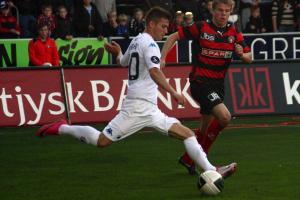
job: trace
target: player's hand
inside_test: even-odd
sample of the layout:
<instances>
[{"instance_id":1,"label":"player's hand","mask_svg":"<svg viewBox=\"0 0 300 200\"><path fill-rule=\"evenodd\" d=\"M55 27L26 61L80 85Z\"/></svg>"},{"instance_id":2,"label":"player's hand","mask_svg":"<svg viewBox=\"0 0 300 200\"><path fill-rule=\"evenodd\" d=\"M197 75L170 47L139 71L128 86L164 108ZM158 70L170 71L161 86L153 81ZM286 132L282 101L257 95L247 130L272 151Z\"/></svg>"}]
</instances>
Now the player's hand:
<instances>
[{"instance_id":1,"label":"player's hand","mask_svg":"<svg viewBox=\"0 0 300 200\"><path fill-rule=\"evenodd\" d=\"M121 48L119 44L113 41L112 41L110 45L110 43L106 43L105 42L104 47L106 50L107 51L112 54L117 55L121 52Z\"/></svg>"},{"instance_id":2,"label":"player's hand","mask_svg":"<svg viewBox=\"0 0 300 200\"><path fill-rule=\"evenodd\" d=\"M243 56L243 47L239 44L236 43L235 46L235 52L239 57Z\"/></svg>"},{"instance_id":3,"label":"player's hand","mask_svg":"<svg viewBox=\"0 0 300 200\"><path fill-rule=\"evenodd\" d=\"M44 65L42 66L52 66L52 64L48 62L46 62L42 64Z\"/></svg>"},{"instance_id":4,"label":"player's hand","mask_svg":"<svg viewBox=\"0 0 300 200\"><path fill-rule=\"evenodd\" d=\"M173 96L178 104L184 106L185 102L185 97L182 95L178 93L174 93Z\"/></svg>"}]
</instances>

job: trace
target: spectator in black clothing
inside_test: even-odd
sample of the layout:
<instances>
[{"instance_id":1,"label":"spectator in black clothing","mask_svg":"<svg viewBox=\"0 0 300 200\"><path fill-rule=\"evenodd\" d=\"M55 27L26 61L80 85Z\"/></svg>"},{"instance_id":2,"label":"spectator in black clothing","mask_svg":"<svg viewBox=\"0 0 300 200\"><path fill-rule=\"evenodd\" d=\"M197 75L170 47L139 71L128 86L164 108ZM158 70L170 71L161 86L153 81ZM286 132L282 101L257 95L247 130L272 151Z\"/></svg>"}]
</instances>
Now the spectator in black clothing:
<instances>
[{"instance_id":1,"label":"spectator in black clothing","mask_svg":"<svg viewBox=\"0 0 300 200\"><path fill-rule=\"evenodd\" d=\"M54 33L53 35L55 39L58 38L69 40L71 40L73 37L72 32L73 34L72 21L71 17L69 17L68 12L65 6L59 6L58 9L58 13L56 16L56 28L54 29Z\"/></svg>"},{"instance_id":2,"label":"spectator in black clothing","mask_svg":"<svg viewBox=\"0 0 300 200\"><path fill-rule=\"evenodd\" d=\"M91 0L82 0L82 4L76 9L74 17L74 26L77 38L78 37L95 37L102 38L103 36L103 23L99 13L97 9L93 3L91 3Z\"/></svg>"},{"instance_id":3,"label":"spectator in black clothing","mask_svg":"<svg viewBox=\"0 0 300 200\"><path fill-rule=\"evenodd\" d=\"M112 11L107 14L108 21L104 23L103 28L103 33L105 37L117 36L117 29L118 25L117 20L117 13L116 11Z\"/></svg>"},{"instance_id":4,"label":"spectator in black clothing","mask_svg":"<svg viewBox=\"0 0 300 200\"><path fill-rule=\"evenodd\" d=\"M192 12L194 17L194 20L197 21L201 19L201 14L199 9L199 5L197 1L198 0L176 0L175 9L176 10L181 10L183 13L188 12Z\"/></svg>"},{"instance_id":5,"label":"spectator in black clothing","mask_svg":"<svg viewBox=\"0 0 300 200\"><path fill-rule=\"evenodd\" d=\"M13 1L16 7L18 8L19 12L19 22L21 30L21 37L24 38L31 38L35 37L37 31L36 30L36 23L37 9L36 2L33 0L25 0L19 1L21 0L17 0Z\"/></svg>"},{"instance_id":6,"label":"spectator in black clothing","mask_svg":"<svg viewBox=\"0 0 300 200\"><path fill-rule=\"evenodd\" d=\"M205 7L202 13L201 20L211 20L212 18L212 8L213 0L207 0L205 4Z\"/></svg>"},{"instance_id":7,"label":"spectator in black clothing","mask_svg":"<svg viewBox=\"0 0 300 200\"><path fill-rule=\"evenodd\" d=\"M143 32L145 28L144 11L142 9L138 8L137 7L134 11L133 17L130 22L129 25L129 32L131 36L135 36Z\"/></svg>"},{"instance_id":8,"label":"spectator in black clothing","mask_svg":"<svg viewBox=\"0 0 300 200\"><path fill-rule=\"evenodd\" d=\"M251 14L249 22L246 25L246 30L245 28L244 32L249 33L262 33L266 32L263 21L260 14L260 8L257 6L253 6L251 9Z\"/></svg>"}]
</instances>

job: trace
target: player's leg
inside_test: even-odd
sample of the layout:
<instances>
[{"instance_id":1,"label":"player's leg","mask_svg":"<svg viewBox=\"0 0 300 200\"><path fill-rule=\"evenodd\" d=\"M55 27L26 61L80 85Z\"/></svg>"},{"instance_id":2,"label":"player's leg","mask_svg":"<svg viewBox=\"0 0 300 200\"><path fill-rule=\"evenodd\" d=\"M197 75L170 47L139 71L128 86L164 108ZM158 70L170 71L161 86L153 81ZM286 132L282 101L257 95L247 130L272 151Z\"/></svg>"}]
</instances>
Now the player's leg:
<instances>
[{"instance_id":1,"label":"player's leg","mask_svg":"<svg viewBox=\"0 0 300 200\"><path fill-rule=\"evenodd\" d=\"M230 123L231 119L231 115L224 103L221 103L213 107L212 112L213 117L214 115L214 119L210 122L208 127L206 128L205 137L203 140L202 146L205 152L208 153L212 145L216 140L221 131Z\"/></svg>"},{"instance_id":2,"label":"player's leg","mask_svg":"<svg viewBox=\"0 0 300 200\"><path fill-rule=\"evenodd\" d=\"M176 118L168 117L157 108L155 113L154 111L153 113L152 120L151 119L152 123L148 125L158 130L163 133L167 134L170 136L183 140L184 145L189 155L195 162L200 167L205 170L215 170L216 168L212 165L210 163L207 159L205 152L203 152L201 145L198 143L193 131L190 129L182 125Z\"/></svg>"},{"instance_id":3,"label":"player's leg","mask_svg":"<svg viewBox=\"0 0 300 200\"><path fill-rule=\"evenodd\" d=\"M203 147L205 136L206 131L209 125L209 124L214 117L211 115L209 115L203 114L201 118L200 126L201 127L195 130L195 135L197 140L199 144ZM188 171L191 175L195 174L195 168L193 160L190 158L188 153L186 151L179 159L179 163L186 167ZM207 153L204 148L202 149Z\"/></svg>"},{"instance_id":4,"label":"player's leg","mask_svg":"<svg viewBox=\"0 0 300 200\"><path fill-rule=\"evenodd\" d=\"M110 145L112 141L96 129L90 126L69 125L67 123L65 120L60 120L60 121L49 124L47 124L43 126L38 130L36 134L41 137L47 136L50 135L70 135L85 143L90 144L96 146L102 147Z\"/></svg>"},{"instance_id":5,"label":"player's leg","mask_svg":"<svg viewBox=\"0 0 300 200\"><path fill-rule=\"evenodd\" d=\"M215 170L221 174L223 178L226 178L230 176L236 171L237 167L237 163L232 163L228 165L219 167L216 167L211 164L207 158L206 154L203 150L201 146L197 141L192 131L188 128L178 123L174 123L170 128L169 131L169 135L173 136L177 138L182 139L187 152L189 155L199 167L201 167L204 171L209 170Z\"/></svg>"},{"instance_id":6,"label":"player's leg","mask_svg":"<svg viewBox=\"0 0 300 200\"><path fill-rule=\"evenodd\" d=\"M197 140L199 144L203 145L205 137L206 130L209 124L213 117L210 113L211 103L210 98L209 98L212 93L212 91L207 85L201 84L195 81L192 81L190 85L190 91L192 96L195 101L197 101L201 108L200 112L201 116L200 129L196 129L195 133ZM186 167L189 173L193 175L195 171L195 166L192 159L190 158L188 153L186 151L179 159L179 163L185 167Z\"/></svg>"},{"instance_id":7,"label":"player's leg","mask_svg":"<svg viewBox=\"0 0 300 200\"><path fill-rule=\"evenodd\" d=\"M206 155L201 146L194 135L193 131L179 123L175 123L170 127L169 131L169 135L179 139L184 140L183 141L186 151L192 160L200 167L204 170L216 170L216 169L208 160Z\"/></svg>"}]
</instances>

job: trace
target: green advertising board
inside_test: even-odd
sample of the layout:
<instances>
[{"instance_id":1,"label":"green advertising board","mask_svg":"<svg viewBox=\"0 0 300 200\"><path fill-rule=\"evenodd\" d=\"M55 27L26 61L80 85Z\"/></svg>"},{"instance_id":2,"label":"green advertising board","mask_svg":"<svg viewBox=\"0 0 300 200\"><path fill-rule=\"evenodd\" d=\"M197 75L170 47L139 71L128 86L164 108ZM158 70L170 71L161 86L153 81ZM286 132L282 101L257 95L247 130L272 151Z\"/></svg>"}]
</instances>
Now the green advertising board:
<instances>
[{"instance_id":1,"label":"green advertising board","mask_svg":"<svg viewBox=\"0 0 300 200\"><path fill-rule=\"evenodd\" d=\"M56 42L60 57L60 62L61 66L96 65L105 65L109 64L108 53L104 49L104 44L107 40L105 39L100 41L95 38L76 38L70 41L66 40L58 39L54 42ZM28 67L29 63L28 47L29 39L0 39L0 68L11 67Z\"/></svg>"}]
</instances>

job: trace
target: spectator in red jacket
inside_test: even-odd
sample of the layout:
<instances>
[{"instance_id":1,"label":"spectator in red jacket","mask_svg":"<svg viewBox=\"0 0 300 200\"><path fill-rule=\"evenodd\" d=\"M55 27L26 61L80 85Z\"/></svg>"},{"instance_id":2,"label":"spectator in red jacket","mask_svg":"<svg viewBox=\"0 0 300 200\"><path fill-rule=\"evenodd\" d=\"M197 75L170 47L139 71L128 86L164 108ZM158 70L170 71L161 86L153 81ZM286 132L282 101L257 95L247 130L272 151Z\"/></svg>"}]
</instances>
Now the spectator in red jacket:
<instances>
[{"instance_id":1,"label":"spectator in red jacket","mask_svg":"<svg viewBox=\"0 0 300 200\"><path fill-rule=\"evenodd\" d=\"M0 38L18 38L20 35L20 29L19 24L18 24L16 19L11 13L9 5L4 1L1 1L0 4Z\"/></svg>"},{"instance_id":2,"label":"spectator in red jacket","mask_svg":"<svg viewBox=\"0 0 300 200\"><path fill-rule=\"evenodd\" d=\"M59 56L57 48L55 42L49 36L49 29L46 23L38 25L38 36L37 38L30 41L28 46L29 54L30 65L33 66L59 66Z\"/></svg>"}]
</instances>

